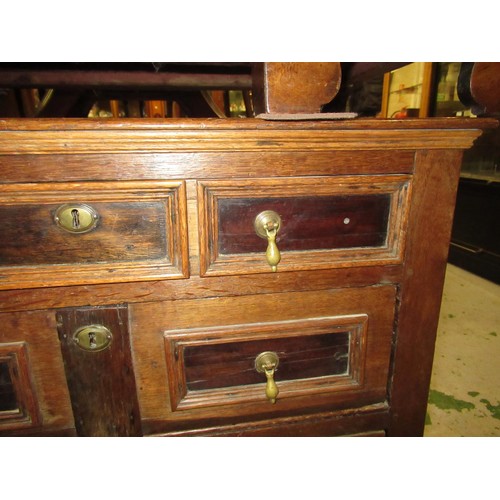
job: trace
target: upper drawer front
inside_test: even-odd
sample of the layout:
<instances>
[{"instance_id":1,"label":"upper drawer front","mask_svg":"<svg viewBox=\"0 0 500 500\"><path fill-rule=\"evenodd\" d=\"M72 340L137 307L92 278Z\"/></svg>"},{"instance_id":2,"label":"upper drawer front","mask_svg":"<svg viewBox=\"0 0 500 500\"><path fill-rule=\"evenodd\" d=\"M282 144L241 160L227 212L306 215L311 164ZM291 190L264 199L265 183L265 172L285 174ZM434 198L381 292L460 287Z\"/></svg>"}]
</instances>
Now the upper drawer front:
<instances>
[{"instance_id":1,"label":"upper drawer front","mask_svg":"<svg viewBox=\"0 0 500 500\"><path fill-rule=\"evenodd\" d=\"M163 278L179 278L187 276L187 250L185 192L184 182L119 182L99 183L80 183L42 184L32 185L24 184L0 186L0 218L2 222L0 249L0 289L88 283L99 283Z\"/></svg>"},{"instance_id":2,"label":"upper drawer front","mask_svg":"<svg viewBox=\"0 0 500 500\"><path fill-rule=\"evenodd\" d=\"M220 181L199 182L201 275L215 275L270 272L272 263L265 256L269 245L268 234L258 235L254 222L259 215L271 211L279 216L280 225L276 235L274 253L279 252L277 271L317 269L401 262L404 241L403 230L407 211L411 177L404 175L387 176L359 176L325 177Z\"/></svg>"}]
</instances>

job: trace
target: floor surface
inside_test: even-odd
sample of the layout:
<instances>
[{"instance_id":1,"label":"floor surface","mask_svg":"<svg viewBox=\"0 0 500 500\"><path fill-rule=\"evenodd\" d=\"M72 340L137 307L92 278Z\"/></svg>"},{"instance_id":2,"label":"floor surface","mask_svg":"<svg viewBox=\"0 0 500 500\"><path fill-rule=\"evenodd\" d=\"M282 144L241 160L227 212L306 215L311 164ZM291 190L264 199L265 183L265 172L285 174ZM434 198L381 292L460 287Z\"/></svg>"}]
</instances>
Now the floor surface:
<instances>
[{"instance_id":1,"label":"floor surface","mask_svg":"<svg viewBox=\"0 0 500 500\"><path fill-rule=\"evenodd\" d=\"M434 437L441 436L467 436L471 437L500 436L500 286L449 264L447 269L437 337L425 431L424 436Z\"/></svg>"}]
</instances>

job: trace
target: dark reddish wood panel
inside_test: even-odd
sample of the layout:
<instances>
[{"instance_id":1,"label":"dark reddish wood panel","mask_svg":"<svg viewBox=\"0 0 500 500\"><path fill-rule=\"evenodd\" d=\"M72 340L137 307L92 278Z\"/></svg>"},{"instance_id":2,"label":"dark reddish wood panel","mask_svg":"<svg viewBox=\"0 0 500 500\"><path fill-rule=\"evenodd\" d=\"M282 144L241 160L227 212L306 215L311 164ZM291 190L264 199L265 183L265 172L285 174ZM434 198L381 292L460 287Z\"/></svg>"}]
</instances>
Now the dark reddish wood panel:
<instances>
[{"instance_id":1,"label":"dark reddish wood panel","mask_svg":"<svg viewBox=\"0 0 500 500\"><path fill-rule=\"evenodd\" d=\"M0 412L13 411L18 409L18 404L16 396L15 390L12 379L9 369L9 364L6 362L0 362Z\"/></svg>"},{"instance_id":2,"label":"dark reddish wood panel","mask_svg":"<svg viewBox=\"0 0 500 500\"><path fill-rule=\"evenodd\" d=\"M36 427L40 420L39 410L32 379L32 372L27 350L29 346L24 342L0 343L0 432L9 429L23 429Z\"/></svg>"},{"instance_id":3,"label":"dark reddish wood panel","mask_svg":"<svg viewBox=\"0 0 500 500\"><path fill-rule=\"evenodd\" d=\"M284 251L294 251L337 248L382 247L386 241L391 198L389 194L353 196L311 196L283 198L222 198L218 200L218 254L230 254L262 252L263 241L255 232L253 223L256 216L264 210L272 210L278 213L282 220L282 225L277 237L278 247Z\"/></svg>"},{"instance_id":4,"label":"dark reddish wood panel","mask_svg":"<svg viewBox=\"0 0 500 500\"><path fill-rule=\"evenodd\" d=\"M347 374L350 336L348 332L337 332L333 334L310 335L302 337L286 338L271 338L260 340L189 346L184 349L184 363L187 389L197 390L253 384L260 384L265 380L265 376L255 370L255 358L263 351L275 351L279 357L279 365L275 375L276 381L295 380L325 376Z\"/></svg>"},{"instance_id":5,"label":"dark reddish wood panel","mask_svg":"<svg viewBox=\"0 0 500 500\"><path fill-rule=\"evenodd\" d=\"M83 234L72 234L57 226L53 218L57 208L69 200L65 200L58 204L45 204L5 205L0 207L0 218L2 222L2 239L0 243L0 261L2 265L16 266L46 264L80 264L110 261L115 262L125 262L165 258L167 254L166 207L163 202L89 202L99 215L99 220L95 229Z\"/></svg>"},{"instance_id":6,"label":"dark reddish wood panel","mask_svg":"<svg viewBox=\"0 0 500 500\"><path fill-rule=\"evenodd\" d=\"M80 436L134 436L141 435L140 416L136 393L136 388L129 335L127 306L116 307L71 309L57 312L58 330L77 433ZM82 350L73 340L74 333L81 327L98 324L104 326L112 332L112 342L106 349L96 352Z\"/></svg>"}]
</instances>

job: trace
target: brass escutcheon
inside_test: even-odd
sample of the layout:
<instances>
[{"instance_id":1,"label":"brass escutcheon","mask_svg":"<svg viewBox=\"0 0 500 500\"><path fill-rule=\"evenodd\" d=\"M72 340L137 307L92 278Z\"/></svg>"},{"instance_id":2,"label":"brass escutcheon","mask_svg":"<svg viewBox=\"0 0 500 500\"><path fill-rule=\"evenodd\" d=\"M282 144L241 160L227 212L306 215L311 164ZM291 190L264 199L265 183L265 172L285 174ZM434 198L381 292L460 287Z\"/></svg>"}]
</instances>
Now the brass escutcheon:
<instances>
[{"instance_id":1,"label":"brass escutcheon","mask_svg":"<svg viewBox=\"0 0 500 500\"><path fill-rule=\"evenodd\" d=\"M53 219L59 227L71 233L79 234L87 232L93 229L96 225L99 219L98 214L95 209L88 205L84 204L64 204L57 209Z\"/></svg>"},{"instance_id":2,"label":"brass escutcheon","mask_svg":"<svg viewBox=\"0 0 500 500\"><path fill-rule=\"evenodd\" d=\"M78 329L73 336L73 340L77 346L86 351L97 352L104 350L109 346L112 340L112 335L109 329L102 325L88 325Z\"/></svg>"}]
</instances>

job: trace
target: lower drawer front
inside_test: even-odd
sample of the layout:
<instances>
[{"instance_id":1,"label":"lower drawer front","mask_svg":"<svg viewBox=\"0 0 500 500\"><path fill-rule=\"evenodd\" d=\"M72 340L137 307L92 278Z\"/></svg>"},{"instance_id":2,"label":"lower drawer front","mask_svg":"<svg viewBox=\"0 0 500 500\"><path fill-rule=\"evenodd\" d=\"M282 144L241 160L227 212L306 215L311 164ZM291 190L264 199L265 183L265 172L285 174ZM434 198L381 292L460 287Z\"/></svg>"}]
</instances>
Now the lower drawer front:
<instances>
[{"instance_id":1,"label":"lower drawer front","mask_svg":"<svg viewBox=\"0 0 500 500\"><path fill-rule=\"evenodd\" d=\"M327 412L303 416L264 420L257 422L249 422L240 424L168 432L158 435L173 436L218 436L241 437L312 437L316 436L363 437L385 437L388 420L388 410L386 405L380 404L357 411L351 410L339 412Z\"/></svg>"},{"instance_id":2,"label":"lower drawer front","mask_svg":"<svg viewBox=\"0 0 500 500\"><path fill-rule=\"evenodd\" d=\"M165 332L165 341L167 361L170 372L169 382L172 409L178 409L249 402L261 403L266 398L273 405L278 399L317 392L328 392L362 387L366 352L367 314L340 317L323 317L300 320L249 324L230 327L193 329Z\"/></svg>"},{"instance_id":3,"label":"lower drawer front","mask_svg":"<svg viewBox=\"0 0 500 500\"><path fill-rule=\"evenodd\" d=\"M313 408L347 408L385 402L395 307L395 288L390 285L366 288L221 298L134 305L131 312L132 336L142 418L149 421L168 421L169 425L188 420L195 424L195 419L222 419L255 414L266 415L294 413ZM256 361L260 354L270 352L277 356L277 366L269 366L260 373Z\"/></svg>"},{"instance_id":4,"label":"lower drawer front","mask_svg":"<svg viewBox=\"0 0 500 500\"><path fill-rule=\"evenodd\" d=\"M5 435L28 434L26 435L52 434L56 435L70 433L74 427L74 422L57 333L56 317L53 311L44 310L18 313L4 313L0 315L2 327L0 331L0 436Z\"/></svg>"}]
</instances>

